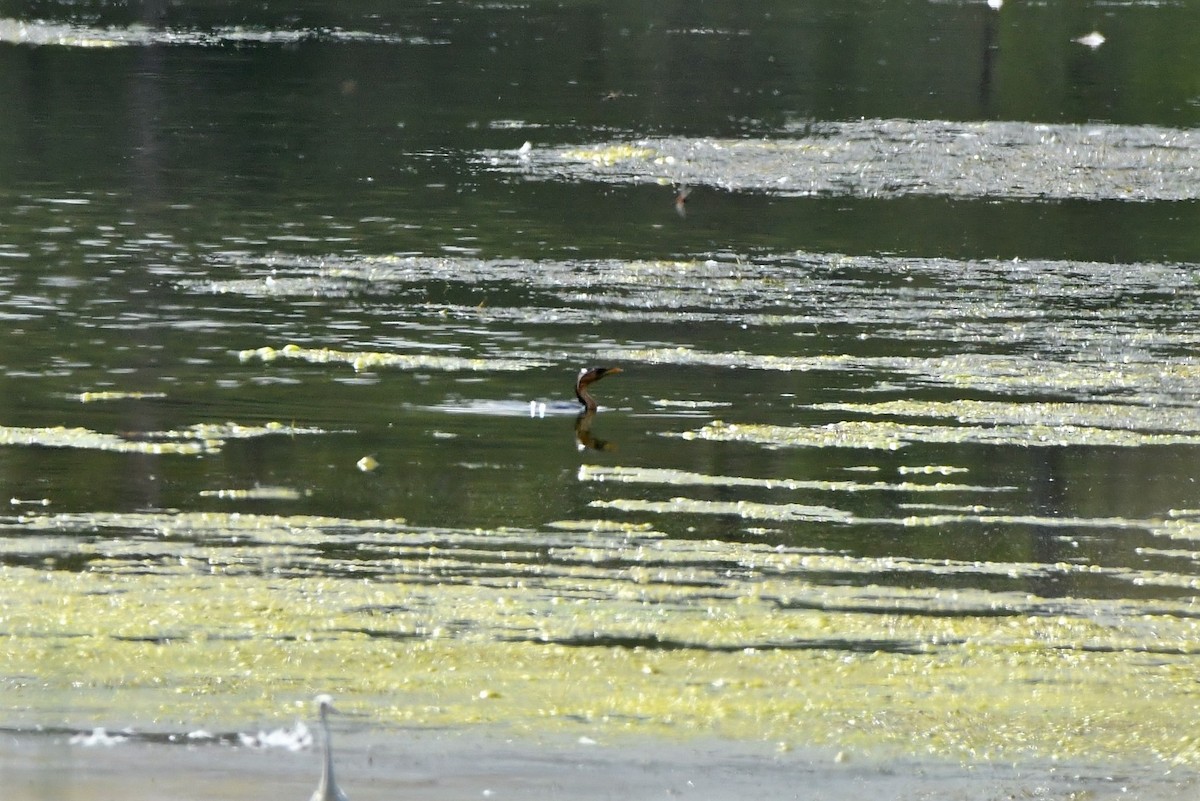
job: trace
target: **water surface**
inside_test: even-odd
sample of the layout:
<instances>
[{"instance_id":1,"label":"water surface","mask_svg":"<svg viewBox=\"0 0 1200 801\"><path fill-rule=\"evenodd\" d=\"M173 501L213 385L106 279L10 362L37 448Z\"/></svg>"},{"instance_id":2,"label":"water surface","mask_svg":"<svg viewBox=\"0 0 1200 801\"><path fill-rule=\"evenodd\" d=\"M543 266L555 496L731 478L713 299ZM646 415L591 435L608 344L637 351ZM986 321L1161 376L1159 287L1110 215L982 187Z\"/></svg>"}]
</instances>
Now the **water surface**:
<instances>
[{"instance_id":1,"label":"water surface","mask_svg":"<svg viewBox=\"0 0 1200 801\"><path fill-rule=\"evenodd\" d=\"M548 737L665 742L703 734L784 753L813 748L951 761L1005 760L1039 773L1052 761L1132 771L1132 783L1191 781L1199 744L1178 722L1194 711L1199 547L1196 180L1195 13L1182 4L987 5L903 2L743 5L439 4L412 7L184 8L0 3L0 318L0 478L9 508L1 518L3 726L15 736L125 730L170 742L202 728L225 736L289 724L314 691L335 691L355 731L499 731L526 744ZM578 368L595 363L625 368L594 387L601 411L580 419L570 389ZM1071 41L1095 28L1109 39L1095 50Z\"/></svg>"}]
</instances>

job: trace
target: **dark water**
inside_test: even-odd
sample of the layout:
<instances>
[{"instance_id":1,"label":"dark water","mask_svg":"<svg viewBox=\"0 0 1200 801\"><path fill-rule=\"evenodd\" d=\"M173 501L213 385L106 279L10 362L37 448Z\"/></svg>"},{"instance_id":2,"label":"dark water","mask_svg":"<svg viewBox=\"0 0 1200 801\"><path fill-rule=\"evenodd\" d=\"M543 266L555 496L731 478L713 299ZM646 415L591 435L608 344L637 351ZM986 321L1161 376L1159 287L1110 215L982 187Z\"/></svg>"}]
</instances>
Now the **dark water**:
<instances>
[{"instance_id":1,"label":"dark water","mask_svg":"<svg viewBox=\"0 0 1200 801\"><path fill-rule=\"evenodd\" d=\"M500 555L474 556L414 581L527 580L537 565L557 567L564 523L651 528L698 577L757 582L774 615L878 611L881 591L902 617L1052 616L1112 623L1115 640L1087 631L1047 644L1048 652L1159 654L1177 671L1200 646L1194 617L1200 374L1196 363L1198 223L1200 12L1185 3L984 3L919 2L427 3L125 5L0 2L0 421L5 565L30 572L156 573L144 554L113 551L126 536L151 541L190 512L278 514L319 541L343 521L403 518L412 531L449 531L436 547L453 551L461 532L494 532ZM51 678L4 713L15 727L48 720L122 722L102 704L76 716L66 683ZM335 577L348 564L406 587L408 571L382 572L351 535L336 552L314 544L280 559L288 569ZM894 640L902 653L939 651L938 635L853 630L805 644L854 654ZM594 387L603 409L579 431L570 390L578 367L620 363L625 372ZM591 644L678 644L677 633L640 620L636 637L614 623L580 624ZM632 580L619 543L590 559L616 594ZM752 549L819 558L776 568L790 587L776 591ZM293 694L334 682L349 697L375 692L314 668ZM682 647L721 651L765 642L698 633ZM824 183L810 192L794 182L813 160ZM220 542L230 530L203 525L184 539ZM511 632L480 617L484 640L511 642ZM1152 748L1121 741L1096 750L1124 757ZM182 442L203 453L155 453L143 445ZM220 700L189 715L237 718ZM1096 29L1108 39L1096 49L1071 41ZM692 190L680 215L672 201L683 183ZM914 121L892 140L888 120ZM1194 762L1193 746L1162 758ZM16 578L4 605L23 602ZM1108 665L1117 684L1136 675Z\"/></svg>"}]
</instances>

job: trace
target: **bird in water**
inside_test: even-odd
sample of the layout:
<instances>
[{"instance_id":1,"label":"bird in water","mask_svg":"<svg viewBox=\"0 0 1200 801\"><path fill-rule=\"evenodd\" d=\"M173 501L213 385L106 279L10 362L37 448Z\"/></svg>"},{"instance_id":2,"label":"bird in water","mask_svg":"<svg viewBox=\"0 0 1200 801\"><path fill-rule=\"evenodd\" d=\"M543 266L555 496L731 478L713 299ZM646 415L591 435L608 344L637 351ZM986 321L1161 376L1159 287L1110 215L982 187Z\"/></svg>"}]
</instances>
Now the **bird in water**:
<instances>
[{"instance_id":1,"label":"bird in water","mask_svg":"<svg viewBox=\"0 0 1200 801\"><path fill-rule=\"evenodd\" d=\"M347 796L338 786L334 777L334 772L330 731L327 717L330 711L334 711L332 697L327 694L319 694L314 700L319 709L320 720L323 732L323 742L324 760L321 778L316 789L311 797L310 801L348 801Z\"/></svg>"},{"instance_id":2,"label":"bird in water","mask_svg":"<svg viewBox=\"0 0 1200 801\"><path fill-rule=\"evenodd\" d=\"M606 376L623 372L621 367L592 367L582 369L578 374L575 386L575 395L584 408L584 413L595 413L598 406L587 390L588 386Z\"/></svg>"},{"instance_id":3,"label":"bird in water","mask_svg":"<svg viewBox=\"0 0 1200 801\"><path fill-rule=\"evenodd\" d=\"M597 404L587 390L588 386L606 376L623 372L621 367L592 367L582 369L578 375L575 387L576 397L583 406L583 411L576 417L575 428L576 441L579 449L613 450L616 446L608 441L597 438L591 433L591 424L597 410Z\"/></svg>"}]
</instances>

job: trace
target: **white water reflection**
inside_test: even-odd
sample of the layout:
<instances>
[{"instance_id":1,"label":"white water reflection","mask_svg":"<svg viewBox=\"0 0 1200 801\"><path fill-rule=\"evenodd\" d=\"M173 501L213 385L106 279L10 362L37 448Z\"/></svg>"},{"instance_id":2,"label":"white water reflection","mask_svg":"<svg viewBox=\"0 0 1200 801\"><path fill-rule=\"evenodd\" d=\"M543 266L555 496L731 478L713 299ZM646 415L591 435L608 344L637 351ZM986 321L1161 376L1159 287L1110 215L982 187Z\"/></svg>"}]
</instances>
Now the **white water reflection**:
<instances>
[{"instance_id":1,"label":"white water reflection","mask_svg":"<svg viewBox=\"0 0 1200 801\"><path fill-rule=\"evenodd\" d=\"M112 48L161 45L216 47L230 45L289 45L308 41L381 43L390 44L442 44L446 42L421 37L327 28L274 29L234 26L220 26L207 30L152 27L140 24L98 27L78 23L0 18L0 43L36 46L56 46L86 48Z\"/></svg>"}]
</instances>

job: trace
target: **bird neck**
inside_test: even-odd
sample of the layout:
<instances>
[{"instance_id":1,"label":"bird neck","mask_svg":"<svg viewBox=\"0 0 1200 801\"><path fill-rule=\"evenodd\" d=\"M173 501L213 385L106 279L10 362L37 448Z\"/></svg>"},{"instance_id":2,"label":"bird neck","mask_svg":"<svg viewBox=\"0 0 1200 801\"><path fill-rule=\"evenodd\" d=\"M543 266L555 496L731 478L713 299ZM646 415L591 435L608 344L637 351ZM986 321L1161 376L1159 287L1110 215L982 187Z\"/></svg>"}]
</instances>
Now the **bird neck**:
<instances>
[{"instance_id":1,"label":"bird neck","mask_svg":"<svg viewBox=\"0 0 1200 801\"><path fill-rule=\"evenodd\" d=\"M321 718L324 740L324 760L321 783L325 788L329 788L333 787L335 783L334 778L333 753L329 726L327 719L327 711L323 707L321 710Z\"/></svg>"},{"instance_id":2,"label":"bird neck","mask_svg":"<svg viewBox=\"0 0 1200 801\"><path fill-rule=\"evenodd\" d=\"M595 401L582 386L577 386L575 394L578 400L583 404L585 411L594 412L597 410L597 405Z\"/></svg>"}]
</instances>

